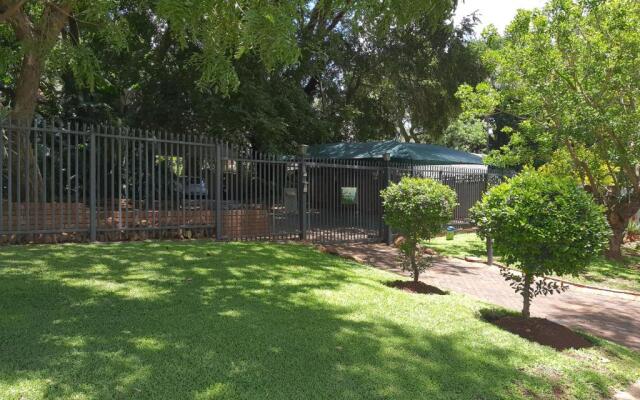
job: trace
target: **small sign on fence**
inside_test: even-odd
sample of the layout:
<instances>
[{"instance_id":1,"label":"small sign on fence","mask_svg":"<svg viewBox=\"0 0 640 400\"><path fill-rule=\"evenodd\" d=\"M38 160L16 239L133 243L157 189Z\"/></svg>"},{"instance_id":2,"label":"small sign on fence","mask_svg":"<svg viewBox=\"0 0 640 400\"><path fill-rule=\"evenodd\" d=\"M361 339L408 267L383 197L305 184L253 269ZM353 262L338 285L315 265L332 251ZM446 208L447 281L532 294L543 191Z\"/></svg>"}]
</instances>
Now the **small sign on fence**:
<instances>
[{"instance_id":1,"label":"small sign on fence","mask_svg":"<svg viewBox=\"0 0 640 400\"><path fill-rule=\"evenodd\" d=\"M341 201L343 205L353 205L357 204L357 187L341 187Z\"/></svg>"}]
</instances>

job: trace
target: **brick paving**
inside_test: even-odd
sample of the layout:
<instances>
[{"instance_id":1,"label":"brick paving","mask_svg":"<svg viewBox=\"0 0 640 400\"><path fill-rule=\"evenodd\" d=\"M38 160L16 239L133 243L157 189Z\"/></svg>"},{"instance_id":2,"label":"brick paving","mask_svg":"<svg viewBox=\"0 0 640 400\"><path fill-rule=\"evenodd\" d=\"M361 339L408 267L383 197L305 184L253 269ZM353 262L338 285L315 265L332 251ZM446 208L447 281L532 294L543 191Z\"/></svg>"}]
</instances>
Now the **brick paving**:
<instances>
[{"instance_id":1,"label":"brick paving","mask_svg":"<svg viewBox=\"0 0 640 400\"><path fill-rule=\"evenodd\" d=\"M531 311L533 316L547 318L564 325L579 329L640 351L640 297L631 295L569 285L569 290L559 295L536 297L532 304ZM498 267L450 258L437 258L434 264L420 279L429 284L443 289L466 294L482 300L508 308L521 310L522 297L513 291L499 273ZM346 244L326 246L326 251L356 260L386 270L405 275L398 263L398 252L395 248L381 244Z\"/></svg>"},{"instance_id":2,"label":"brick paving","mask_svg":"<svg viewBox=\"0 0 640 400\"><path fill-rule=\"evenodd\" d=\"M625 391L619 391L614 395L613 400L640 400L640 381L638 381L631 386Z\"/></svg>"}]
</instances>

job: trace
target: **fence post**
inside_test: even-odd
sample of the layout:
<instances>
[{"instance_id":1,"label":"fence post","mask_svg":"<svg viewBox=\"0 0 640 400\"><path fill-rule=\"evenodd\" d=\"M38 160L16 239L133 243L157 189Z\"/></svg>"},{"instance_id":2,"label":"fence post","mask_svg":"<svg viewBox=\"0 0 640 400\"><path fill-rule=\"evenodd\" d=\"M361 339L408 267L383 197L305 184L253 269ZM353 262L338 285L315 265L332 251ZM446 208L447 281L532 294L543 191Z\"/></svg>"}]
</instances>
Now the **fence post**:
<instances>
[{"instance_id":1,"label":"fence post","mask_svg":"<svg viewBox=\"0 0 640 400\"><path fill-rule=\"evenodd\" d=\"M488 168L487 170L484 174L484 183L483 194L488 190L489 180L489 173Z\"/></svg>"},{"instance_id":2,"label":"fence post","mask_svg":"<svg viewBox=\"0 0 640 400\"><path fill-rule=\"evenodd\" d=\"M298 204L299 220L300 240L306 240L307 220L306 222L307 184L307 177L305 161L306 153L308 146L306 145L300 145L299 152L300 159L298 169Z\"/></svg>"},{"instance_id":3,"label":"fence post","mask_svg":"<svg viewBox=\"0 0 640 400\"><path fill-rule=\"evenodd\" d=\"M390 184L390 153L384 153L383 156L383 189L388 187ZM384 209L382 208L381 216L382 235L382 239L385 244L391 245L393 241L393 236L392 232L390 228L384 221ZM380 201L382 200L378 192L378 197Z\"/></svg>"},{"instance_id":4,"label":"fence post","mask_svg":"<svg viewBox=\"0 0 640 400\"><path fill-rule=\"evenodd\" d=\"M90 179L89 183L90 197L90 241L95 242L97 239L97 220L96 197L96 188L97 184L96 179L96 135L94 130L92 127L90 134Z\"/></svg>"},{"instance_id":5,"label":"fence post","mask_svg":"<svg viewBox=\"0 0 640 400\"><path fill-rule=\"evenodd\" d=\"M222 158L222 147L220 142L216 142L216 156L215 179L215 216L216 236L216 240L223 240L223 213L222 200L223 170L224 164Z\"/></svg>"},{"instance_id":6,"label":"fence post","mask_svg":"<svg viewBox=\"0 0 640 400\"><path fill-rule=\"evenodd\" d=\"M487 237L486 243L487 251L487 264L489 265L493 265L493 240L491 237Z\"/></svg>"}]
</instances>

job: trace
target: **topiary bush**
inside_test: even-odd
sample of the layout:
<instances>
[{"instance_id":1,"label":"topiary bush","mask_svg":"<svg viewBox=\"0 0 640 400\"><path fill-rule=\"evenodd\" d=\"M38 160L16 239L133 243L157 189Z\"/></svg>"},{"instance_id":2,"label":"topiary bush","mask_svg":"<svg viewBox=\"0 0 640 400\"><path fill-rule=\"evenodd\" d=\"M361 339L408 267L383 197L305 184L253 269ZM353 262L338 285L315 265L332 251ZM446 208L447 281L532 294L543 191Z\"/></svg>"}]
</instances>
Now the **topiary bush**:
<instances>
[{"instance_id":1,"label":"topiary bush","mask_svg":"<svg viewBox=\"0 0 640 400\"><path fill-rule=\"evenodd\" d=\"M457 203L457 195L452 189L445 185L430 179L404 177L398 184L392 184L381 192L384 211L384 220L393 230L404 236L405 240L400 246L400 250L405 256L407 261L403 267L410 271L415 282L419 281L419 275L429 264L428 260L424 259L418 248L421 241L430 239L443 230L444 225L450 221Z\"/></svg>"},{"instance_id":2,"label":"topiary bush","mask_svg":"<svg viewBox=\"0 0 640 400\"><path fill-rule=\"evenodd\" d=\"M526 170L515 177L491 189L471 211L472 220L478 227L478 234L484 238L491 237L504 262L509 266L517 266L522 275L503 268L502 273L514 289L523 296L523 316L528 318L530 314L530 303L534 297L564 291L566 287L540 278L552 274L561 276L566 274L577 275L583 271L590 262L606 248L610 230L606 221L603 208L595 203L593 198L572 180L541 173L534 170Z\"/></svg>"}]
</instances>

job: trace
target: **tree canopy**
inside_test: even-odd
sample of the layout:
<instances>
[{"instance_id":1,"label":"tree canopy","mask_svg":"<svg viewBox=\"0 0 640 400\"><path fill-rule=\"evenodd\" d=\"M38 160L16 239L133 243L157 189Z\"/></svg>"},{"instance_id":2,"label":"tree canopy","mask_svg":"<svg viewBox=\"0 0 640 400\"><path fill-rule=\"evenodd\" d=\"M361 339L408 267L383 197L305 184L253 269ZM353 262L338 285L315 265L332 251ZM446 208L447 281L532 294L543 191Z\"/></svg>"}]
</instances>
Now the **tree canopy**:
<instances>
[{"instance_id":1,"label":"tree canopy","mask_svg":"<svg viewBox=\"0 0 640 400\"><path fill-rule=\"evenodd\" d=\"M32 0L0 0L0 99L15 117L30 119L31 115L142 126L184 132L203 132L254 145L259 150L286 151L295 144L348 139L391 138L398 135L411 140L436 140L459 112L459 100L454 97L457 87L464 82L474 85L486 76L470 34L474 21L471 17L455 28L451 22L456 0L420 2L397 0L391 2L334 0L276 2L247 0L232 3L206 0L185 3L168 0L62 0L43 2Z\"/></svg>"},{"instance_id":2,"label":"tree canopy","mask_svg":"<svg viewBox=\"0 0 640 400\"><path fill-rule=\"evenodd\" d=\"M548 162L555 150L562 149L571 162L569 173L575 174L601 204L606 206L608 219L614 233L610 242L609 256L616 258L621 256L620 247L624 230L630 217L640 209L640 149L638 145L640 137L640 69L640 3L634 0L550 0L543 9L520 11L507 29L504 38L492 42L485 54L485 60L493 73L493 90L486 83L469 93L468 100L476 105L476 111L493 114L497 107L514 116L518 122L510 144L501 155L515 162Z\"/></svg>"}]
</instances>

